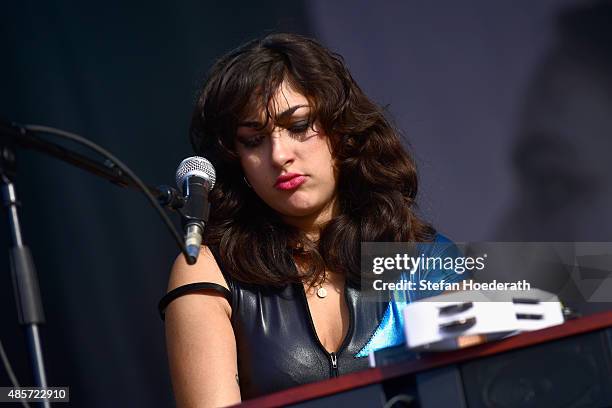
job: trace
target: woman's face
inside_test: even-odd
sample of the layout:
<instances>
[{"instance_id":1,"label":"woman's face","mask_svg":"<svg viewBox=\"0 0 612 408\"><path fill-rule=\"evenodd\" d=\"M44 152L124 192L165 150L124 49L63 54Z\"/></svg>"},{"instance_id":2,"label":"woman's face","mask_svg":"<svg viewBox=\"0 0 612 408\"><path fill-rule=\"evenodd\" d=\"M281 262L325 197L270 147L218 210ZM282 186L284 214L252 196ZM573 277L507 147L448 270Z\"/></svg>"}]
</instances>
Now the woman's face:
<instances>
[{"instance_id":1,"label":"woman's face","mask_svg":"<svg viewBox=\"0 0 612 408\"><path fill-rule=\"evenodd\" d=\"M328 137L318 127L309 122L310 107L307 99L284 82L272 99L270 109L272 116L266 128L260 129L265 121L265 111L259 112L259 117L248 117L238 125L235 141L235 147L247 180L259 197L269 206L280 214L287 223L303 228L324 223L332 217L336 194L336 174Z\"/></svg>"}]
</instances>

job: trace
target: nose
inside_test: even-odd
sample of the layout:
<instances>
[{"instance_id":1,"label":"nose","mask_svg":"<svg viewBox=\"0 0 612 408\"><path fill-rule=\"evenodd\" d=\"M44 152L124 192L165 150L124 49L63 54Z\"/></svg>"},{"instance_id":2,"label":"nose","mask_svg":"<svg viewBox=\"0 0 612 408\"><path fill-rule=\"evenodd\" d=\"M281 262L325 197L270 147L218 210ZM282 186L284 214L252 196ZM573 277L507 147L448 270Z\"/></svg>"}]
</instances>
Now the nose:
<instances>
[{"instance_id":1,"label":"nose","mask_svg":"<svg viewBox=\"0 0 612 408\"><path fill-rule=\"evenodd\" d=\"M271 136L271 158L274 165L282 168L286 166L291 163L295 159L291 141L290 138L285 135L286 130L277 128L273 132Z\"/></svg>"}]
</instances>

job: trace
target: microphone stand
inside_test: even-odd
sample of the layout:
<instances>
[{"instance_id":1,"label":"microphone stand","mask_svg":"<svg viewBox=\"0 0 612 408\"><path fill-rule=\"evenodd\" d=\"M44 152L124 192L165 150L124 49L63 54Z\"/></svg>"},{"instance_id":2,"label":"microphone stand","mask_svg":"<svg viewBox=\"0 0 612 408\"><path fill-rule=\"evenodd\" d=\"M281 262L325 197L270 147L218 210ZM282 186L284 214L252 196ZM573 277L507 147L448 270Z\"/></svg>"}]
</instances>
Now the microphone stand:
<instances>
[{"instance_id":1,"label":"microphone stand","mask_svg":"<svg viewBox=\"0 0 612 408\"><path fill-rule=\"evenodd\" d=\"M48 387L39 328L45 321L38 280L31 252L24 243L18 213L19 202L17 198L14 182L16 175L15 147L38 151L59 159L110 181L122 187L140 189L137 185L110 161L101 164L85 156L38 137L20 126L0 120L0 172L3 203L6 208L10 227L10 250L11 272L19 322L25 329L35 386L40 387ZM177 210L183 206L185 198L175 189L166 185L158 187L145 186L157 199L161 205ZM44 408L50 407L49 400L41 403Z\"/></svg>"},{"instance_id":2,"label":"microphone stand","mask_svg":"<svg viewBox=\"0 0 612 408\"><path fill-rule=\"evenodd\" d=\"M13 181L15 174L15 158L14 151L8 146L2 146L0 154L0 175L2 179L2 193L3 203L6 208L10 227L10 238L11 246L9 250L12 280L17 304L18 319L20 324L24 327L30 355L35 384L38 387L47 387L47 382L39 330L39 325L45 322L37 276L30 250L24 243L17 210L19 205ZM50 406L50 401L46 400L41 405L46 408Z\"/></svg>"}]
</instances>

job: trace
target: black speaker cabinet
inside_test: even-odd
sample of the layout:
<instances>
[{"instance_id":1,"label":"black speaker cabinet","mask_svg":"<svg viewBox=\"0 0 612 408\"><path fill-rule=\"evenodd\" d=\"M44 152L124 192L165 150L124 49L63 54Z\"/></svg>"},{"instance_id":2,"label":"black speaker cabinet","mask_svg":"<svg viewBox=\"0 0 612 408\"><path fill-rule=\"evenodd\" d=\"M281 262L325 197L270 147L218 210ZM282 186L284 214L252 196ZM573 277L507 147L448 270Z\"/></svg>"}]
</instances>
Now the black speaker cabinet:
<instances>
[{"instance_id":1,"label":"black speaker cabinet","mask_svg":"<svg viewBox=\"0 0 612 408\"><path fill-rule=\"evenodd\" d=\"M471 408L483 408L600 407L612 407L612 329L600 331L514 351L461 364L460 369L467 406Z\"/></svg>"}]
</instances>

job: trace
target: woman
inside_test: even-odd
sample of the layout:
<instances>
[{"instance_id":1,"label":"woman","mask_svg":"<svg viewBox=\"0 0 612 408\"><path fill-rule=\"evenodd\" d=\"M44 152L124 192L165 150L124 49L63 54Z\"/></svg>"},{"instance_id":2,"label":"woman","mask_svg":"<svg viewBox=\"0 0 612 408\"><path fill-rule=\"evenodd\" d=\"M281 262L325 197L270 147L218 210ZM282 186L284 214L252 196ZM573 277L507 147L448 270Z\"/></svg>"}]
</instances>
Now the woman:
<instances>
[{"instance_id":1,"label":"woman","mask_svg":"<svg viewBox=\"0 0 612 408\"><path fill-rule=\"evenodd\" d=\"M355 83L341 59L311 39L289 34L274 34L250 42L222 57L213 67L204 86L193 115L191 138L196 153L209 158L217 170L217 182L210 196L211 216L205 235L206 245L197 263L189 267L179 255L172 270L166 298L160 304L165 309L168 353L175 395L179 406L225 405L300 384L315 381L366 368L368 351L402 342L396 303L360 301L360 246L362 241L444 241L431 226L419 219L414 212L417 183L415 166L379 107L372 103ZM452 281L460 278L433 271L427 279Z\"/></svg>"}]
</instances>

